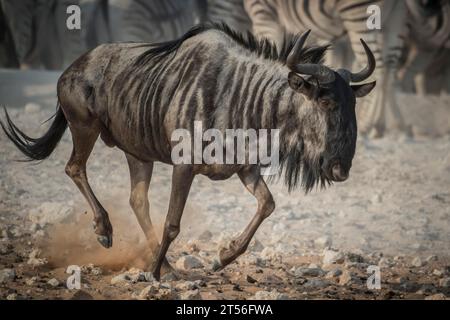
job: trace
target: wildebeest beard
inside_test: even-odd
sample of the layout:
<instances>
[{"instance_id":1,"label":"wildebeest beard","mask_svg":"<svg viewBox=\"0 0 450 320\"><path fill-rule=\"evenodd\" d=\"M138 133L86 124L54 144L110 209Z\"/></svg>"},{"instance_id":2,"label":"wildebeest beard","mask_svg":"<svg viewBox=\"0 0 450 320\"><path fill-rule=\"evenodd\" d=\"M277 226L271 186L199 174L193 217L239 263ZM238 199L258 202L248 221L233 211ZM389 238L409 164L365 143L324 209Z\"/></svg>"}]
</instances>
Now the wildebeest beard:
<instances>
[{"instance_id":1,"label":"wildebeest beard","mask_svg":"<svg viewBox=\"0 0 450 320\"><path fill-rule=\"evenodd\" d=\"M321 161L320 157L312 158L308 157L304 149L303 140L300 139L295 146L285 144L280 146L279 172L280 176L284 175L284 182L290 192L299 186L299 181L301 186L305 191L306 194L316 186L324 188L333 182L327 178L321 167Z\"/></svg>"}]
</instances>

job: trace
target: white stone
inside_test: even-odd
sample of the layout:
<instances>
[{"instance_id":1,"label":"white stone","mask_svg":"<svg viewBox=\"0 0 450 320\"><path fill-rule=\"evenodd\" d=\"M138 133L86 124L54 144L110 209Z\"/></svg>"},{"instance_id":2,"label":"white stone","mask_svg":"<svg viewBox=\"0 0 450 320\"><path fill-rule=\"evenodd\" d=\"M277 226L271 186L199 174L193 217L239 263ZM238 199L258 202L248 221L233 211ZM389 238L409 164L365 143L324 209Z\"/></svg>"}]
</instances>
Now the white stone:
<instances>
[{"instance_id":1,"label":"white stone","mask_svg":"<svg viewBox=\"0 0 450 320\"><path fill-rule=\"evenodd\" d=\"M265 247L261 252L260 257L265 260L274 261L279 261L281 260L281 256L274 248L270 247Z\"/></svg>"},{"instance_id":2,"label":"white stone","mask_svg":"<svg viewBox=\"0 0 450 320\"><path fill-rule=\"evenodd\" d=\"M98 276L103 274L103 270L99 267L96 267L92 268L90 273L93 275Z\"/></svg>"},{"instance_id":3,"label":"white stone","mask_svg":"<svg viewBox=\"0 0 450 320\"><path fill-rule=\"evenodd\" d=\"M435 269L433 271L433 275L440 277L445 273L441 270Z\"/></svg>"},{"instance_id":4,"label":"white stone","mask_svg":"<svg viewBox=\"0 0 450 320\"><path fill-rule=\"evenodd\" d=\"M251 300L288 300L288 296L282 293L280 293L275 290L271 291L260 291L256 292L254 296L249 299Z\"/></svg>"},{"instance_id":5,"label":"white stone","mask_svg":"<svg viewBox=\"0 0 450 320\"><path fill-rule=\"evenodd\" d=\"M42 252L38 249L33 249L29 255L29 260L28 258L27 264L32 266L35 267L39 267L44 265L48 263L47 259L43 258L39 258L39 256L41 253Z\"/></svg>"},{"instance_id":6,"label":"white stone","mask_svg":"<svg viewBox=\"0 0 450 320\"><path fill-rule=\"evenodd\" d=\"M12 293L12 294L7 295L6 300L18 300L19 298L19 297L16 293Z\"/></svg>"},{"instance_id":7,"label":"white stone","mask_svg":"<svg viewBox=\"0 0 450 320\"><path fill-rule=\"evenodd\" d=\"M379 261L378 265L381 267L392 267L393 265L392 261L388 258L384 257L382 257Z\"/></svg>"},{"instance_id":8,"label":"white stone","mask_svg":"<svg viewBox=\"0 0 450 320\"><path fill-rule=\"evenodd\" d=\"M38 281L38 277L34 276L30 278L29 278L25 281L26 285L31 286L32 286Z\"/></svg>"},{"instance_id":9,"label":"white stone","mask_svg":"<svg viewBox=\"0 0 450 320\"><path fill-rule=\"evenodd\" d=\"M326 248L331 246L332 245L332 241L330 237L328 236L324 236L317 238L314 242L315 246L319 248Z\"/></svg>"},{"instance_id":10,"label":"white stone","mask_svg":"<svg viewBox=\"0 0 450 320\"><path fill-rule=\"evenodd\" d=\"M444 295L446 294L440 293L436 293L438 294L431 295L425 298L425 300L445 300L448 298Z\"/></svg>"},{"instance_id":11,"label":"white stone","mask_svg":"<svg viewBox=\"0 0 450 320\"><path fill-rule=\"evenodd\" d=\"M423 262L420 257L416 257L411 261L411 265L415 267L422 267L424 263Z\"/></svg>"},{"instance_id":12,"label":"white stone","mask_svg":"<svg viewBox=\"0 0 450 320\"><path fill-rule=\"evenodd\" d=\"M383 201L382 196L383 195L376 193L378 194L376 194L372 197L371 202L374 204L378 204L382 202Z\"/></svg>"},{"instance_id":13,"label":"white stone","mask_svg":"<svg viewBox=\"0 0 450 320\"><path fill-rule=\"evenodd\" d=\"M49 280L48 279L47 284L48 284L53 287L58 287L59 285L59 281L55 278L53 278Z\"/></svg>"},{"instance_id":14,"label":"white stone","mask_svg":"<svg viewBox=\"0 0 450 320\"><path fill-rule=\"evenodd\" d=\"M127 283L132 280L131 279L128 274L125 273L121 274L120 274L112 278L110 283L113 285L124 283Z\"/></svg>"},{"instance_id":15,"label":"white stone","mask_svg":"<svg viewBox=\"0 0 450 320\"><path fill-rule=\"evenodd\" d=\"M167 300L173 300L178 298L177 294L176 293L171 287L169 284L164 284L156 282L155 282L150 285L146 287L142 290L138 296L138 299L144 300L148 299Z\"/></svg>"},{"instance_id":16,"label":"white stone","mask_svg":"<svg viewBox=\"0 0 450 320\"><path fill-rule=\"evenodd\" d=\"M344 262L345 257L343 253L335 250L329 249L325 249L323 252L323 259L322 261L324 265L336 264L340 264Z\"/></svg>"},{"instance_id":17,"label":"white stone","mask_svg":"<svg viewBox=\"0 0 450 320\"><path fill-rule=\"evenodd\" d=\"M16 274L14 269L7 268L0 271L0 285L1 283L5 283L11 281L12 281L16 278Z\"/></svg>"}]
</instances>

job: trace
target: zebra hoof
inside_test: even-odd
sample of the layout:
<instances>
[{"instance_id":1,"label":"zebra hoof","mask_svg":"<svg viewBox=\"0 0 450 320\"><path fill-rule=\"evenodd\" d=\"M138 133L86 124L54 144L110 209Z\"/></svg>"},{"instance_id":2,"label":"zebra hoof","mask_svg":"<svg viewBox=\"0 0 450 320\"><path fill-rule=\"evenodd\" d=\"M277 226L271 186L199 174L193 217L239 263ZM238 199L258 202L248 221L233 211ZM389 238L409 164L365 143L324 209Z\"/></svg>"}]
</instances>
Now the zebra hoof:
<instances>
[{"instance_id":1,"label":"zebra hoof","mask_svg":"<svg viewBox=\"0 0 450 320\"><path fill-rule=\"evenodd\" d=\"M108 248L112 247L112 236L98 236L97 239L98 241L103 247Z\"/></svg>"}]
</instances>

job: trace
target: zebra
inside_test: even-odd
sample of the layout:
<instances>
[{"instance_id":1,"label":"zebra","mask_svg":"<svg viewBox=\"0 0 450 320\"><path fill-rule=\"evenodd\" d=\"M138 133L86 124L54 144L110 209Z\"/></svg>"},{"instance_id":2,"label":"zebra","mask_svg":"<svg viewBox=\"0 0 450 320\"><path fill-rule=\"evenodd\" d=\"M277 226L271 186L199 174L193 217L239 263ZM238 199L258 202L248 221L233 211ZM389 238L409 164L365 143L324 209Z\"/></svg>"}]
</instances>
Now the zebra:
<instances>
[{"instance_id":1,"label":"zebra","mask_svg":"<svg viewBox=\"0 0 450 320\"><path fill-rule=\"evenodd\" d=\"M108 15L111 38L112 42L124 41L137 42L162 42L176 39L182 35L185 31L199 22L197 0L127 0L109 0L108 5Z\"/></svg>"},{"instance_id":2,"label":"zebra","mask_svg":"<svg viewBox=\"0 0 450 320\"><path fill-rule=\"evenodd\" d=\"M406 32L406 7L404 1L368 0L370 1L354 0L244 0L245 8L252 21L254 33L260 37L265 37L279 43L285 33L295 33L310 29L318 41L336 41L348 37L357 66L364 62L364 53L359 46L359 38L363 38L372 47L377 63L377 68L374 75L378 82L377 89L374 95L368 97L365 101L365 106L359 110L359 128L361 132L378 136L384 133L386 125L404 132L408 130L395 100L396 74L403 51ZM382 29L369 30L366 25L369 15L367 11L368 5L376 5L381 9Z\"/></svg>"},{"instance_id":3,"label":"zebra","mask_svg":"<svg viewBox=\"0 0 450 320\"><path fill-rule=\"evenodd\" d=\"M71 0L25 0L21 1L5 0L0 0L0 5L5 17L5 26L11 35L19 67L24 69L35 68L44 68L52 70L57 70L67 66L83 53L87 50L82 44L80 30L68 30L66 25L67 15L66 10L69 5L79 2Z\"/></svg>"},{"instance_id":4,"label":"zebra","mask_svg":"<svg viewBox=\"0 0 450 320\"><path fill-rule=\"evenodd\" d=\"M251 22L249 17L247 13L244 8L244 4L242 0L200 0L200 6L203 10L202 18L201 22L208 22L224 23L234 30L244 33L251 30Z\"/></svg>"},{"instance_id":5,"label":"zebra","mask_svg":"<svg viewBox=\"0 0 450 320\"><path fill-rule=\"evenodd\" d=\"M6 19L1 4L0 7L0 68L15 68L19 67L19 63L11 32L8 27Z\"/></svg>"},{"instance_id":6,"label":"zebra","mask_svg":"<svg viewBox=\"0 0 450 320\"><path fill-rule=\"evenodd\" d=\"M438 94L443 91L450 92L450 5L450 1L437 1L422 4L410 0L406 2L408 7L408 25L409 29L408 38L408 48L404 62L399 72L399 78L402 83L402 89L407 92L415 92L422 95L427 93Z\"/></svg>"},{"instance_id":7,"label":"zebra","mask_svg":"<svg viewBox=\"0 0 450 320\"><path fill-rule=\"evenodd\" d=\"M194 135L194 121L200 121L204 128L214 128L224 133L227 129L280 129L280 165L286 185L291 189L301 185L307 192L315 186L326 186L333 181L347 180L356 146L357 128L355 112L356 98L366 96L375 86L375 82L349 85L367 80L375 69L375 59L367 44L360 40L369 62L361 72L353 73L345 69L333 70L320 63L328 46L304 46L309 32L290 39L279 48L266 40L259 41L250 34L245 37L223 25L212 24L194 27L179 39L161 44L127 43L102 45L83 55L64 71L57 83L58 103L57 112L48 132L38 139L30 138L15 125L6 112L6 122L0 121L3 130L16 146L31 160L43 160L52 153L68 126L72 134L73 151L65 170L81 191L94 212L95 231L101 244L107 248L112 246L112 226L107 213L90 188L86 174L86 162L99 135L108 146L116 146L125 152L130 169L131 187L130 203L149 242L155 258L151 268L156 279L160 278L161 267L171 270L165 257L171 243L179 233L182 214L194 176L200 173L214 180L225 180L237 173L246 189L258 199L258 211L242 234L231 242L230 247L220 252L220 260L213 266L215 270L223 268L244 252L258 227L275 209L274 200L262 176L260 164L173 163L171 153L177 142L171 139L172 133L181 127ZM157 240L149 215L147 194L155 160L173 166L170 201L161 243Z\"/></svg>"},{"instance_id":8,"label":"zebra","mask_svg":"<svg viewBox=\"0 0 450 320\"><path fill-rule=\"evenodd\" d=\"M195 24L209 21L218 22L224 22L236 30L243 32L251 30L251 22L243 7L243 0L88 0L24 0L19 2L11 0L0 0L1 13L5 12L6 17L1 16L0 23L5 25L5 41L11 32L13 45L6 41L0 42L1 49L5 52L5 66L21 66L27 68L63 69L72 63L81 54L103 43L114 42L148 42L157 43L176 39ZM82 14L81 30L68 30L66 26L67 13L66 8L70 5L79 5Z\"/></svg>"},{"instance_id":9,"label":"zebra","mask_svg":"<svg viewBox=\"0 0 450 320\"><path fill-rule=\"evenodd\" d=\"M18 62L22 68L42 68L53 70L59 70L65 68L84 52L97 46L102 43L113 42L162 42L178 38L188 29L200 22L199 15L198 0L44 0L25 0L21 1L5 0L0 0L0 6L5 17L5 26L11 34ZM79 5L82 14L80 30L69 30L66 25L68 15L66 11L69 5Z\"/></svg>"},{"instance_id":10,"label":"zebra","mask_svg":"<svg viewBox=\"0 0 450 320\"><path fill-rule=\"evenodd\" d=\"M223 22L233 29L241 32L245 32L251 30L251 22L244 8L243 0L127 0L109 0L109 7L110 33L112 36L112 41L129 41L160 42L172 40L179 37L189 28L198 23L214 22L218 23Z\"/></svg>"}]
</instances>

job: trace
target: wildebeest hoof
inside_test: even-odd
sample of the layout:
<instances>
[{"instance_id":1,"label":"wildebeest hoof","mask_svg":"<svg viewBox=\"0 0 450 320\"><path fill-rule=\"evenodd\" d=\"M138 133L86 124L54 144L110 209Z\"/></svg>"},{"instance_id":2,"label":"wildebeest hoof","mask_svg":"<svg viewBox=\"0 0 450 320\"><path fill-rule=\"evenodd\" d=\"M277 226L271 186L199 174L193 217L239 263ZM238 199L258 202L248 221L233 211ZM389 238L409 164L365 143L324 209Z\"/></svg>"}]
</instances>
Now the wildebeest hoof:
<instances>
[{"instance_id":1,"label":"wildebeest hoof","mask_svg":"<svg viewBox=\"0 0 450 320\"><path fill-rule=\"evenodd\" d=\"M112 247L112 236L103 236L101 235L97 237L98 242L103 246L103 247L108 248Z\"/></svg>"},{"instance_id":2,"label":"wildebeest hoof","mask_svg":"<svg viewBox=\"0 0 450 320\"><path fill-rule=\"evenodd\" d=\"M108 248L112 247L113 242L112 237L113 231L112 226L107 216L106 217L100 218L93 221L93 225L94 231L97 235L97 239L98 241L103 247Z\"/></svg>"},{"instance_id":3,"label":"wildebeest hoof","mask_svg":"<svg viewBox=\"0 0 450 320\"><path fill-rule=\"evenodd\" d=\"M224 267L220 261L220 259L218 258L214 258L212 264L211 268L213 272L219 271L224 268Z\"/></svg>"}]
</instances>

